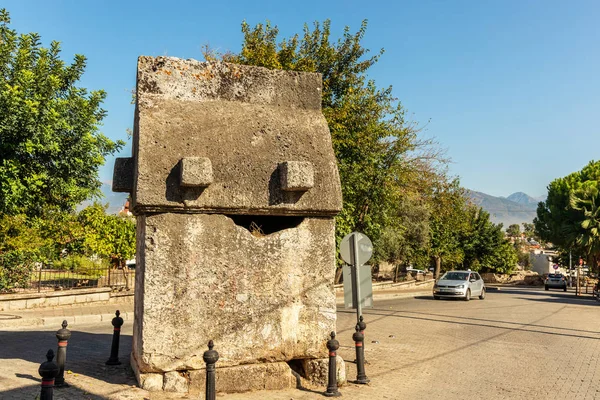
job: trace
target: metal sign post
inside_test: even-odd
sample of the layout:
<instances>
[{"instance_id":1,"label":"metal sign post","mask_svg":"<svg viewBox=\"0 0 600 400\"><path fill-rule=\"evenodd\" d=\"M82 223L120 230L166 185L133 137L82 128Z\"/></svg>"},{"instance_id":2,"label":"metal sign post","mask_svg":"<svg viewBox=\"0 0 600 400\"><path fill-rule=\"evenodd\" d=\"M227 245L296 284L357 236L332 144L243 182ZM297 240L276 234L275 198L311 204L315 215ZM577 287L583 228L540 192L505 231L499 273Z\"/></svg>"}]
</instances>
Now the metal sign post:
<instances>
[{"instance_id":1,"label":"metal sign post","mask_svg":"<svg viewBox=\"0 0 600 400\"><path fill-rule=\"evenodd\" d=\"M349 304L356 307L357 315L356 333L352 336L355 342L356 350L357 379L355 383L364 384L369 382L364 369L365 360L364 357L364 331L366 327L362 314L362 307L372 305L372 287L370 267L363 265L371 258L373 248L372 243L366 235L357 232L353 232L343 238L340 244L340 254L343 260L352 266L348 275L344 270L344 293L345 301L347 308ZM361 275L366 275L365 283L361 282ZM361 285L365 290L361 291ZM355 274L352 278L352 272ZM348 299L349 295L353 296ZM351 284L347 283L351 280ZM347 292L347 288L351 289ZM370 304L366 302L370 300Z\"/></svg>"},{"instance_id":2,"label":"metal sign post","mask_svg":"<svg viewBox=\"0 0 600 400\"><path fill-rule=\"evenodd\" d=\"M356 288L357 302L357 308L356 306L357 314L357 323L362 313L362 300L360 288L360 279L359 266L361 265L359 260L357 235L352 235L352 263L356 272L355 275Z\"/></svg>"},{"instance_id":3,"label":"metal sign post","mask_svg":"<svg viewBox=\"0 0 600 400\"><path fill-rule=\"evenodd\" d=\"M572 273L573 275L572 266L572 261L571 250L569 253L569 287L572 288Z\"/></svg>"},{"instance_id":4,"label":"metal sign post","mask_svg":"<svg viewBox=\"0 0 600 400\"><path fill-rule=\"evenodd\" d=\"M363 308L372 306L372 287L370 273L370 267L364 264L371 258L373 249L371 240L365 235L357 232L354 232L345 236L340 244L340 254L343 260L350 265L350 268L344 268L344 293L346 308L357 308L357 323L359 321Z\"/></svg>"}]
</instances>

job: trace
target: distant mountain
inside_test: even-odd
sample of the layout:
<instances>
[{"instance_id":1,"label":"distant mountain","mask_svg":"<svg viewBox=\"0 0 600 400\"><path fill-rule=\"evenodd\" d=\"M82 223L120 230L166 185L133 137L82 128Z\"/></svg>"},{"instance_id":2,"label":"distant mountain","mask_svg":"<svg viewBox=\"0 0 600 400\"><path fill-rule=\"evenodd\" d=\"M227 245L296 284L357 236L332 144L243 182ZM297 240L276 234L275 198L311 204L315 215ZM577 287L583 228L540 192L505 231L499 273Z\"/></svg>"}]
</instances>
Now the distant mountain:
<instances>
[{"instance_id":1,"label":"distant mountain","mask_svg":"<svg viewBox=\"0 0 600 400\"><path fill-rule=\"evenodd\" d=\"M537 207L538 200L522 192L516 192L507 197L508 200L521 204L528 205L534 204Z\"/></svg>"},{"instance_id":2,"label":"distant mountain","mask_svg":"<svg viewBox=\"0 0 600 400\"><path fill-rule=\"evenodd\" d=\"M524 222L531 223L536 216L537 203L538 201L529 196L524 193L515 193L507 198L493 196L480 192L468 190L467 193L473 203L482 207L485 211L489 212L491 221L495 223L502 223L505 228L512 224L520 224ZM511 198L520 200L528 203L523 203L511 200Z\"/></svg>"}]
</instances>

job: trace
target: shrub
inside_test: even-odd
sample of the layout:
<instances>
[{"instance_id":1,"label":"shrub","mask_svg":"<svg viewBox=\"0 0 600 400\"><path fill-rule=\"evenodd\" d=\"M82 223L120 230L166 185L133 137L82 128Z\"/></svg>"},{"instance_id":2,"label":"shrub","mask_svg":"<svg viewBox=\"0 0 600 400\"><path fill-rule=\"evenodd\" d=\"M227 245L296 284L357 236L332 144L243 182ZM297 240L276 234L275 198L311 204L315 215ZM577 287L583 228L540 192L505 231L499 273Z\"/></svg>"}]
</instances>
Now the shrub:
<instances>
[{"instance_id":1,"label":"shrub","mask_svg":"<svg viewBox=\"0 0 600 400\"><path fill-rule=\"evenodd\" d=\"M14 251L0 252L0 292L12 291L17 288L25 288L29 286L30 278L33 268L33 256L27 252L19 250L12 250Z\"/></svg>"},{"instance_id":2,"label":"shrub","mask_svg":"<svg viewBox=\"0 0 600 400\"><path fill-rule=\"evenodd\" d=\"M94 261L87 257L78 255L70 255L61 260L54 262L53 267L54 269L65 270L78 274L91 276L98 276L102 275L102 272L108 268L108 263L106 260Z\"/></svg>"}]
</instances>

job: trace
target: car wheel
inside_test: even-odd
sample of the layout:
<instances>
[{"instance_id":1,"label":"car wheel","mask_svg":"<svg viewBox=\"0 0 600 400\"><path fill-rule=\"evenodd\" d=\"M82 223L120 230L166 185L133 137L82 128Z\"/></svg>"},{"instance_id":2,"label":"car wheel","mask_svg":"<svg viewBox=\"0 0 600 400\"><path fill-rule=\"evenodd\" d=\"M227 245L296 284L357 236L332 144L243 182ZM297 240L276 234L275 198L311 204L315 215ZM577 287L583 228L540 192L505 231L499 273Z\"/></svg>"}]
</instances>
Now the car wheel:
<instances>
[{"instance_id":1,"label":"car wheel","mask_svg":"<svg viewBox=\"0 0 600 400\"><path fill-rule=\"evenodd\" d=\"M548 286L545 286L545 290L548 291L549 290Z\"/></svg>"},{"instance_id":2,"label":"car wheel","mask_svg":"<svg viewBox=\"0 0 600 400\"><path fill-rule=\"evenodd\" d=\"M439 296L435 296L434 294L433 298L436 300L439 300L441 298Z\"/></svg>"},{"instance_id":3,"label":"car wheel","mask_svg":"<svg viewBox=\"0 0 600 400\"><path fill-rule=\"evenodd\" d=\"M483 288L480 295L479 294L479 299L484 300L485 298L485 288Z\"/></svg>"},{"instance_id":4,"label":"car wheel","mask_svg":"<svg viewBox=\"0 0 600 400\"><path fill-rule=\"evenodd\" d=\"M471 298L471 293L470 289L468 289L465 295L465 296L464 300L467 301L469 301Z\"/></svg>"}]
</instances>

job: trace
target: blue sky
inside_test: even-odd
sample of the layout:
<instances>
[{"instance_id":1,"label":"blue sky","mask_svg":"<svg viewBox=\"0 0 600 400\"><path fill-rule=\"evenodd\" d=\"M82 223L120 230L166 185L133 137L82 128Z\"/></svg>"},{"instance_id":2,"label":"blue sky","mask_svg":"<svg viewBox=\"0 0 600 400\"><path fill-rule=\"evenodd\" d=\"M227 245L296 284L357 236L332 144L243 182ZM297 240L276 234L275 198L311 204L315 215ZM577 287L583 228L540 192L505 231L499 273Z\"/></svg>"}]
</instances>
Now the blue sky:
<instances>
[{"instance_id":1,"label":"blue sky","mask_svg":"<svg viewBox=\"0 0 600 400\"><path fill-rule=\"evenodd\" d=\"M39 32L45 45L51 40L62 41L63 58L70 60L77 52L88 57L88 67L80 85L92 89L104 89L109 93L104 107L108 112L102 131L113 139L124 139L133 119L130 90L135 87L136 58L140 55L162 55L201 59L201 46L206 44L223 51L239 51L242 39L240 24L245 18L251 25L268 20L279 26L283 38L301 30L304 23L331 18L333 33L340 33L346 24L356 31L364 18L370 20L364 46L375 51L383 47L386 53L368 75L381 86L393 85L394 91L414 120L426 126L423 135L437 138L452 160L451 172L460 176L463 187L503 197L520 190L534 196L543 195L550 180L580 169L590 160L600 158L600 135L597 121L600 103L600 23L600 2L594 1L388 1L298 1L152 1L4 0L1 5L11 12L12 26L20 32ZM103 180L111 180L113 160L109 159L100 172ZM131 156L129 146L121 152L121 156Z\"/></svg>"}]
</instances>

